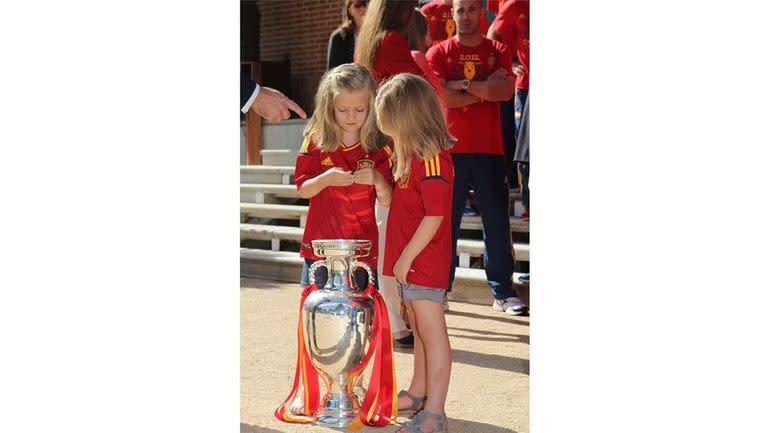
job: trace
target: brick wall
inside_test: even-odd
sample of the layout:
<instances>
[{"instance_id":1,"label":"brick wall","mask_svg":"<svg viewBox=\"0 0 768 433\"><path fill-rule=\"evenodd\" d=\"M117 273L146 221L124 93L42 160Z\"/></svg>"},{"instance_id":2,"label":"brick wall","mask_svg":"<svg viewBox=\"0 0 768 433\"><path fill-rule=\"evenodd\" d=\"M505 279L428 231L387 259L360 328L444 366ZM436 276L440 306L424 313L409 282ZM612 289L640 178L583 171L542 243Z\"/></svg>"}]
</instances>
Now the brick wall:
<instances>
[{"instance_id":1,"label":"brick wall","mask_svg":"<svg viewBox=\"0 0 768 433\"><path fill-rule=\"evenodd\" d=\"M312 103L321 75L325 72L328 40L331 32L341 24L342 10L344 6L344 0L257 0L261 15L260 26L260 61L282 61L285 54L289 55L291 66L291 76L292 96L308 113L312 108Z\"/></svg>"}]
</instances>

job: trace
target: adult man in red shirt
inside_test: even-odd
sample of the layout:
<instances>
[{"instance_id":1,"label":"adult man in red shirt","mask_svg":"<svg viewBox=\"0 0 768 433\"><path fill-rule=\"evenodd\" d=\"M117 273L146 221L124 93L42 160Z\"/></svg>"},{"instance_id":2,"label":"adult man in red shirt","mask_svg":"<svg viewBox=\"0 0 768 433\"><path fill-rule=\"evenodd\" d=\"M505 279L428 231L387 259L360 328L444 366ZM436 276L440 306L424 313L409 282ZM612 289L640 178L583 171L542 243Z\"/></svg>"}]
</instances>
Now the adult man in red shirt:
<instances>
[{"instance_id":1,"label":"adult man in red shirt","mask_svg":"<svg viewBox=\"0 0 768 433\"><path fill-rule=\"evenodd\" d=\"M502 103L502 127L504 131L505 150L510 169L514 168L515 164L512 157L515 153L515 139L519 133L522 116L527 101L529 82L529 47L530 43L529 16L529 0L506 0L501 7L500 11L488 32L488 38L498 40L504 43L513 56L513 72L517 76L515 98L513 107L514 119L508 113L513 110L506 109L507 103ZM521 191L523 196L522 201L525 209L524 218L528 217L529 197L528 184L529 162L520 162L519 167L522 179Z\"/></svg>"},{"instance_id":2,"label":"adult man in red shirt","mask_svg":"<svg viewBox=\"0 0 768 433\"><path fill-rule=\"evenodd\" d=\"M452 16L457 23L457 35L431 47L427 54L427 59L444 86L450 131L458 140L451 150L455 171L452 211L452 237L454 259L461 219L469 189L474 188L476 204L479 208L484 229L486 275L494 298L493 309L515 315L524 313L528 307L515 296L511 281L514 267L509 230L509 194L502 141L498 101L508 100L514 94L514 82L511 78L512 71L511 59L503 43L487 39L481 31L480 22L484 11L480 0L455 0ZM452 282L455 274L455 259L449 276Z\"/></svg>"},{"instance_id":3,"label":"adult man in red shirt","mask_svg":"<svg viewBox=\"0 0 768 433\"><path fill-rule=\"evenodd\" d=\"M429 35L432 40L432 46L455 35L456 31L456 23L452 15L452 8L453 0L433 0L421 6L421 10L427 18ZM483 33L488 30L489 26L487 18L484 13L481 17L480 27Z\"/></svg>"}]
</instances>

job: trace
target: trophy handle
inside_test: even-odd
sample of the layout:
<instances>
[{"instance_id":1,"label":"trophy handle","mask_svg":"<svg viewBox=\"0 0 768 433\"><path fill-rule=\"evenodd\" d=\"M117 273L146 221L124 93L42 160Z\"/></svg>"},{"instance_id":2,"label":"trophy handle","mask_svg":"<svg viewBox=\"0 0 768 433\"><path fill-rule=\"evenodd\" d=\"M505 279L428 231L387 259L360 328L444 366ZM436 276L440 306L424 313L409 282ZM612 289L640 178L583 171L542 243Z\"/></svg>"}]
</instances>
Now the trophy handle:
<instances>
[{"instance_id":1,"label":"trophy handle","mask_svg":"<svg viewBox=\"0 0 768 433\"><path fill-rule=\"evenodd\" d=\"M329 269L327 263L323 260L315 262L310 266L308 273L309 273L309 283L311 284L315 284L315 273L317 269L324 266L329 272ZM330 280L330 276L329 274L329 278Z\"/></svg>"},{"instance_id":2,"label":"trophy handle","mask_svg":"<svg viewBox=\"0 0 768 433\"><path fill-rule=\"evenodd\" d=\"M353 274L355 270L355 269L359 267L365 269L368 275L369 280L369 284L374 285L375 283L375 278L373 273L369 265L363 262L358 261L354 261L351 265L351 269ZM364 290L366 288L360 288Z\"/></svg>"}]
</instances>

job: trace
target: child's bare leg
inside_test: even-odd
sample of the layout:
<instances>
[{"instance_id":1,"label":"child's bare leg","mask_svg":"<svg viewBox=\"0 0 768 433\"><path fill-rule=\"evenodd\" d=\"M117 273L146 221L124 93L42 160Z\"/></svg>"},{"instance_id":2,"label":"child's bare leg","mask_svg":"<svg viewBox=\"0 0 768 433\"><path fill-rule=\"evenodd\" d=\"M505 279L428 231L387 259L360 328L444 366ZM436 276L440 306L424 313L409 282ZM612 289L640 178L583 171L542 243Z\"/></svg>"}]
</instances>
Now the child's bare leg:
<instances>
[{"instance_id":1,"label":"child's bare leg","mask_svg":"<svg viewBox=\"0 0 768 433\"><path fill-rule=\"evenodd\" d=\"M444 409L450 378L452 359L442 303L426 300L410 302L417 318L417 328L425 350L426 366L426 393L429 397L426 402L424 409L429 412L440 414L444 413Z\"/></svg>"},{"instance_id":2,"label":"child's bare leg","mask_svg":"<svg viewBox=\"0 0 768 433\"><path fill-rule=\"evenodd\" d=\"M412 326L415 335L419 334L425 352L426 364L426 389L428 397L425 403L424 411L418 414L413 420L424 433L433 433L444 427L443 423L444 409L450 377L451 361L450 344L448 338L442 303L426 300L408 302L415 313L413 317L417 317L416 326ZM413 433L408 428L402 427L396 433Z\"/></svg>"},{"instance_id":3,"label":"child's bare leg","mask_svg":"<svg viewBox=\"0 0 768 433\"><path fill-rule=\"evenodd\" d=\"M418 320L415 315L412 305L412 301L406 301L412 331L414 335L414 366L413 373L408 392L415 396L420 397L426 395L426 383L427 379L426 374L427 369L426 364L426 358L424 344L417 330L417 326ZM410 407L413 403L412 399L408 396L398 397L398 407Z\"/></svg>"}]
</instances>

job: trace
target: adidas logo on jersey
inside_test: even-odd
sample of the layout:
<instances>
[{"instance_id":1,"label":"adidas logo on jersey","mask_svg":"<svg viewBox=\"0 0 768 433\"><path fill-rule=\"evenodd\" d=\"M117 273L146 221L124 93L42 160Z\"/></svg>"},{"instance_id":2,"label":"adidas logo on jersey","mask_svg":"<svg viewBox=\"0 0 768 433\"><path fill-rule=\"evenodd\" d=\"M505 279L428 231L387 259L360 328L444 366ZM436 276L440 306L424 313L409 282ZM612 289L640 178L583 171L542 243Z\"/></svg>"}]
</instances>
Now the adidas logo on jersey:
<instances>
[{"instance_id":1,"label":"adidas logo on jersey","mask_svg":"<svg viewBox=\"0 0 768 433\"><path fill-rule=\"evenodd\" d=\"M329 156L326 157L326 158L321 161L321 163L322 165L331 166L333 165L333 162Z\"/></svg>"}]
</instances>

